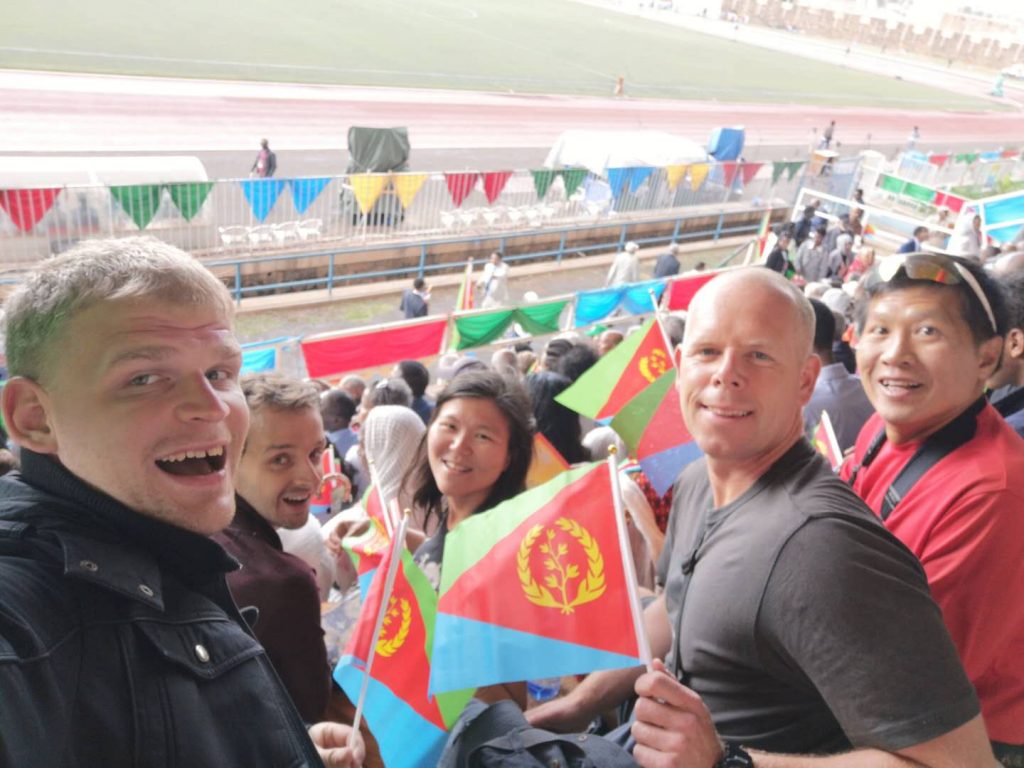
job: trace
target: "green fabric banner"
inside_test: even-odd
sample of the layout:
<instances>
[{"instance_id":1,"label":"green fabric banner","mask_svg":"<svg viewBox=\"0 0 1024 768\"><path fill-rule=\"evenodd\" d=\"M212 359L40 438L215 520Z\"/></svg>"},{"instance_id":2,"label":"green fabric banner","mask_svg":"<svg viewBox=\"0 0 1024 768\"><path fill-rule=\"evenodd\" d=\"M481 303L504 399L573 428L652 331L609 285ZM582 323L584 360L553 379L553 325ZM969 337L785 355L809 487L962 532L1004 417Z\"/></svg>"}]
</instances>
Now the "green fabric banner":
<instances>
[{"instance_id":1,"label":"green fabric banner","mask_svg":"<svg viewBox=\"0 0 1024 768\"><path fill-rule=\"evenodd\" d=\"M806 161L794 161L788 163L788 173L787 180L792 181L796 174L804 165Z\"/></svg>"},{"instance_id":2,"label":"green fabric banner","mask_svg":"<svg viewBox=\"0 0 1024 768\"><path fill-rule=\"evenodd\" d=\"M885 191L896 194L902 194L907 182L897 178L884 174L880 175L880 188Z\"/></svg>"},{"instance_id":3,"label":"green fabric banner","mask_svg":"<svg viewBox=\"0 0 1024 768\"><path fill-rule=\"evenodd\" d=\"M960 153L955 156L955 163L961 163L970 164L974 162L978 159L978 153Z\"/></svg>"},{"instance_id":4,"label":"green fabric banner","mask_svg":"<svg viewBox=\"0 0 1024 768\"><path fill-rule=\"evenodd\" d=\"M183 217L189 222L199 212L213 186L213 182L196 182L194 183L178 183L166 185L171 198Z\"/></svg>"},{"instance_id":5,"label":"green fabric banner","mask_svg":"<svg viewBox=\"0 0 1024 768\"><path fill-rule=\"evenodd\" d=\"M935 199L935 190L925 186L908 182L903 191L903 195L919 202L930 203Z\"/></svg>"},{"instance_id":6,"label":"green fabric banner","mask_svg":"<svg viewBox=\"0 0 1024 768\"><path fill-rule=\"evenodd\" d=\"M560 171L565 188L565 192L566 198L570 197L578 188L590 172L586 169L564 169Z\"/></svg>"},{"instance_id":7,"label":"green fabric banner","mask_svg":"<svg viewBox=\"0 0 1024 768\"><path fill-rule=\"evenodd\" d=\"M146 228L153 218L160 204L162 185L132 185L128 186L116 186L110 187L110 193L141 230Z\"/></svg>"},{"instance_id":8,"label":"green fabric banner","mask_svg":"<svg viewBox=\"0 0 1024 768\"><path fill-rule=\"evenodd\" d=\"M530 305L487 313L455 318L455 328L458 334L456 349L460 350L487 344L499 338L513 321L519 323L527 333L538 335L560 331L559 318L569 300L556 301Z\"/></svg>"},{"instance_id":9,"label":"green fabric banner","mask_svg":"<svg viewBox=\"0 0 1024 768\"><path fill-rule=\"evenodd\" d=\"M534 185L539 199L543 199L556 176L558 172L553 170L535 170L530 172L533 177Z\"/></svg>"},{"instance_id":10,"label":"green fabric banner","mask_svg":"<svg viewBox=\"0 0 1024 768\"><path fill-rule=\"evenodd\" d=\"M777 184L783 173L787 171L789 168L790 163L782 161L773 161L772 179L771 183L773 185Z\"/></svg>"}]
</instances>

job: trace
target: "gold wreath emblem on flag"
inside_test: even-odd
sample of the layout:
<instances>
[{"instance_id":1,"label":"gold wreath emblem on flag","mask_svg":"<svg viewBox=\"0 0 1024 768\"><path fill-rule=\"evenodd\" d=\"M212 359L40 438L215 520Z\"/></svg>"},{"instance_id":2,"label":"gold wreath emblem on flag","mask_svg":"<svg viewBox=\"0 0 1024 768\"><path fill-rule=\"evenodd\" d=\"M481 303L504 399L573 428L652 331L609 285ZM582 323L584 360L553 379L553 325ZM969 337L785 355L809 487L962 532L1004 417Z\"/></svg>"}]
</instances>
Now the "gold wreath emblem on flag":
<instances>
[{"instance_id":1,"label":"gold wreath emblem on flag","mask_svg":"<svg viewBox=\"0 0 1024 768\"><path fill-rule=\"evenodd\" d=\"M660 349L655 349L650 354L641 358L639 362L639 369L641 374L648 382L652 383L668 370L668 357L665 351Z\"/></svg>"},{"instance_id":2,"label":"gold wreath emblem on flag","mask_svg":"<svg viewBox=\"0 0 1024 768\"><path fill-rule=\"evenodd\" d=\"M595 600L603 594L606 588L603 557L596 541L584 527L574 520L562 517L555 520L555 526L579 545L586 558L587 572L585 577L580 577L580 565L569 560L569 545L556 530L538 524L531 527L522 541L517 554L517 574L527 599L538 606L559 608L562 614L572 614L575 607ZM546 573L541 584L534 580L530 565L530 553L541 534L545 537L539 545L539 551L544 555L543 566Z\"/></svg>"},{"instance_id":3,"label":"gold wreath emblem on flag","mask_svg":"<svg viewBox=\"0 0 1024 768\"><path fill-rule=\"evenodd\" d=\"M403 598L399 600L392 596L389 600L389 606L383 622L381 633L376 645L376 653L385 657L389 657L395 654L403 645L409 633L412 621L412 613L409 601ZM386 637L389 630L397 621L398 625L397 631L390 637Z\"/></svg>"},{"instance_id":4,"label":"gold wreath emblem on flag","mask_svg":"<svg viewBox=\"0 0 1024 768\"><path fill-rule=\"evenodd\" d=\"M375 519L370 519L372 533L359 548L362 553L367 555L371 555L383 550L389 543L387 536L380 522Z\"/></svg>"}]
</instances>

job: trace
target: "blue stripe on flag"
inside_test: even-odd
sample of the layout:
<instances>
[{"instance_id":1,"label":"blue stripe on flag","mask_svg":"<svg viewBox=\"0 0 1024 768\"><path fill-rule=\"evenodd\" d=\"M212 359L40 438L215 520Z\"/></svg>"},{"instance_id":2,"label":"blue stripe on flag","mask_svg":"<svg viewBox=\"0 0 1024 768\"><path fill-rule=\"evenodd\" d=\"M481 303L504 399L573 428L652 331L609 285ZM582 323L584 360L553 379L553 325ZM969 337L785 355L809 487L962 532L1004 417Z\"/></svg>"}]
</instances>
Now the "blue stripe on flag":
<instances>
[{"instance_id":1,"label":"blue stripe on flag","mask_svg":"<svg viewBox=\"0 0 1024 768\"><path fill-rule=\"evenodd\" d=\"M438 612L435 621L434 644L431 657L430 693L471 688L499 683L590 672L595 670L630 668L642 664L639 658L597 649L532 634L466 618Z\"/></svg>"},{"instance_id":2,"label":"blue stripe on flag","mask_svg":"<svg viewBox=\"0 0 1024 768\"><path fill-rule=\"evenodd\" d=\"M664 496L674 483L683 467L704 455L695 442L687 442L639 460L640 465L644 473L659 496Z\"/></svg>"}]
</instances>

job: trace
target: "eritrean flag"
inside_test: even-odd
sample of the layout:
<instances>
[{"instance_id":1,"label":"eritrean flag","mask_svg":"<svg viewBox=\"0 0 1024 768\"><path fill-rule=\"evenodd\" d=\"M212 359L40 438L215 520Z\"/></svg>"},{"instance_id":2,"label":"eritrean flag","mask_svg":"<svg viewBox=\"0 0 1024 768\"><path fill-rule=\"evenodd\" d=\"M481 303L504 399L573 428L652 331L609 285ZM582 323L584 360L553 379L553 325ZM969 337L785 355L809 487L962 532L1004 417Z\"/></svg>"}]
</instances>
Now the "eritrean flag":
<instances>
[{"instance_id":1,"label":"eritrean flag","mask_svg":"<svg viewBox=\"0 0 1024 768\"><path fill-rule=\"evenodd\" d=\"M662 497L671 488L682 468L703 454L689 433L683 420L679 398L675 386L677 371L673 368L627 403L611 422L611 426L628 446L657 493Z\"/></svg>"},{"instance_id":2,"label":"eritrean flag","mask_svg":"<svg viewBox=\"0 0 1024 768\"><path fill-rule=\"evenodd\" d=\"M322 516L328 514L331 508L331 500L333 491L342 484L340 463L332 447L328 444L328 448L321 453L321 469L322 481L318 494L310 501L310 510L312 514Z\"/></svg>"},{"instance_id":3,"label":"eritrean flag","mask_svg":"<svg viewBox=\"0 0 1024 768\"><path fill-rule=\"evenodd\" d=\"M826 411L822 411L820 419L814 431L812 441L814 446L821 454L827 458L834 471L838 471L843 461L843 456L832 426L830 418Z\"/></svg>"},{"instance_id":4,"label":"eritrean flag","mask_svg":"<svg viewBox=\"0 0 1024 768\"><path fill-rule=\"evenodd\" d=\"M525 484L528 489L543 484L569 468L569 464L561 454L542 433L538 432L534 435L532 460L527 473Z\"/></svg>"},{"instance_id":5,"label":"eritrean flag","mask_svg":"<svg viewBox=\"0 0 1024 768\"><path fill-rule=\"evenodd\" d=\"M372 484L362 497L360 504L370 522L369 528L361 533L343 538L341 544L353 562L357 575L361 598L365 601L370 583L392 540L392 527L376 486Z\"/></svg>"},{"instance_id":6,"label":"eritrean flag","mask_svg":"<svg viewBox=\"0 0 1024 768\"><path fill-rule=\"evenodd\" d=\"M592 419L606 419L612 417L632 398L672 367L671 351L667 348L663 333L655 320L651 319L638 331L630 335L583 374L572 385L556 396L555 400L565 406Z\"/></svg>"},{"instance_id":7,"label":"eritrean flag","mask_svg":"<svg viewBox=\"0 0 1024 768\"><path fill-rule=\"evenodd\" d=\"M467 263L464 274L459 286L454 308L454 312L459 312L473 309L475 304L473 276L473 261L471 258ZM460 339L460 335L458 330L453 322L452 327L451 342L450 340L449 349L454 350L458 349Z\"/></svg>"},{"instance_id":8,"label":"eritrean flag","mask_svg":"<svg viewBox=\"0 0 1024 768\"><path fill-rule=\"evenodd\" d=\"M627 580L636 576L627 572L616 520L608 462L577 467L484 513L471 516L447 534L439 596L430 685L430 691L443 691L515 681L642 665L641 646L632 613Z\"/></svg>"},{"instance_id":9,"label":"eritrean flag","mask_svg":"<svg viewBox=\"0 0 1024 768\"><path fill-rule=\"evenodd\" d=\"M381 633L377 640L364 707L367 724L378 743L385 768L418 768L437 764L447 739L447 733L473 694L472 689L430 696L427 691L430 669L431 646L434 638L437 597L430 583L404 547L399 547L401 558L390 595L384 595L387 570L392 551L390 547L371 584L357 624L334 672L334 678L353 703L358 700L373 636L375 621L383 600L387 600L387 608Z\"/></svg>"}]
</instances>

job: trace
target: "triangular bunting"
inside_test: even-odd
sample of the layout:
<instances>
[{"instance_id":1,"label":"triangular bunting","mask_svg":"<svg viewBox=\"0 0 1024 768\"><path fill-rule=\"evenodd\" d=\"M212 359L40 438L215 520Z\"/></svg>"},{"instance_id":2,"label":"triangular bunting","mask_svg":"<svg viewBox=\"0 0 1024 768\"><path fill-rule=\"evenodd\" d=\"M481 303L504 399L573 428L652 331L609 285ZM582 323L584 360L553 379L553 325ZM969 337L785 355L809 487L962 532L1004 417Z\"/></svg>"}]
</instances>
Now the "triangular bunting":
<instances>
[{"instance_id":1,"label":"triangular bunting","mask_svg":"<svg viewBox=\"0 0 1024 768\"><path fill-rule=\"evenodd\" d=\"M743 163L741 166L741 177L744 185L749 184L763 165L763 163Z\"/></svg>"},{"instance_id":2,"label":"triangular bunting","mask_svg":"<svg viewBox=\"0 0 1024 768\"><path fill-rule=\"evenodd\" d=\"M512 174L512 171L497 171L483 174L483 187L488 203L493 204L503 190Z\"/></svg>"},{"instance_id":3,"label":"triangular bunting","mask_svg":"<svg viewBox=\"0 0 1024 768\"><path fill-rule=\"evenodd\" d=\"M732 186L739 170L739 163L735 162L725 162L720 164L721 166L725 186L730 187Z\"/></svg>"},{"instance_id":4,"label":"triangular bunting","mask_svg":"<svg viewBox=\"0 0 1024 768\"><path fill-rule=\"evenodd\" d=\"M629 180L629 189L631 194L635 194L646 179L650 177L654 170L654 167L634 167Z\"/></svg>"},{"instance_id":5,"label":"triangular bunting","mask_svg":"<svg viewBox=\"0 0 1024 768\"><path fill-rule=\"evenodd\" d=\"M480 174L475 172L462 172L460 173L445 173L446 184L452 200L456 207L459 207L474 187Z\"/></svg>"},{"instance_id":6,"label":"triangular bunting","mask_svg":"<svg viewBox=\"0 0 1024 768\"><path fill-rule=\"evenodd\" d=\"M928 157L928 162L939 167L944 166L949 159L950 155L948 154L933 154Z\"/></svg>"},{"instance_id":7,"label":"triangular bunting","mask_svg":"<svg viewBox=\"0 0 1024 768\"><path fill-rule=\"evenodd\" d=\"M162 185L129 185L109 187L111 194L141 230L146 228L153 218L160 204Z\"/></svg>"},{"instance_id":8,"label":"triangular bunting","mask_svg":"<svg viewBox=\"0 0 1024 768\"><path fill-rule=\"evenodd\" d=\"M578 188L590 172L586 169L575 168L573 169L564 169L560 171L565 189L565 194L568 199Z\"/></svg>"},{"instance_id":9,"label":"triangular bunting","mask_svg":"<svg viewBox=\"0 0 1024 768\"><path fill-rule=\"evenodd\" d=\"M290 179L291 191L293 204L297 213L304 214L332 179L328 177Z\"/></svg>"},{"instance_id":10,"label":"triangular bunting","mask_svg":"<svg viewBox=\"0 0 1024 768\"><path fill-rule=\"evenodd\" d=\"M772 180L772 185L777 184L783 173L788 170L789 163L784 161L773 161Z\"/></svg>"},{"instance_id":11,"label":"triangular bunting","mask_svg":"<svg viewBox=\"0 0 1024 768\"><path fill-rule=\"evenodd\" d=\"M691 190L695 192L700 189L709 173L710 167L707 163L692 164L689 169Z\"/></svg>"},{"instance_id":12,"label":"triangular bunting","mask_svg":"<svg viewBox=\"0 0 1024 768\"><path fill-rule=\"evenodd\" d=\"M428 174L398 174L393 177L393 183L395 191L404 209L406 209L411 205L420 189L428 178Z\"/></svg>"},{"instance_id":13,"label":"triangular bunting","mask_svg":"<svg viewBox=\"0 0 1024 768\"><path fill-rule=\"evenodd\" d=\"M538 198L543 200L550 186L557 175L557 171L551 170L531 170L534 185Z\"/></svg>"},{"instance_id":14,"label":"triangular bunting","mask_svg":"<svg viewBox=\"0 0 1024 768\"><path fill-rule=\"evenodd\" d=\"M607 176L613 197L617 199L621 196L626 182L631 174L632 168L626 167L621 168L611 168L607 169Z\"/></svg>"},{"instance_id":15,"label":"triangular bunting","mask_svg":"<svg viewBox=\"0 0 1024 768\"><path fill-rule=\"evenodd\" d=\"M360 211L365 215L373 208L391 178L389 174L366 173L350 175L349 180Z\"/></svg>"},{"instance_id":16,"label":"triangular bunting","mask_svg":"<svg viewBox=\"0 0 1024 768\"><path fill-rule=\"evenodd\" d=\"M805 161L794 161L789 163L787 180L792 181L796 174L803 166Z\"/></svg>"},{"instance_id":17,"label":"triangular bunting","mask_svg":"<svg viewBox=\"0 0 1024 768\"><path fill-rule=\"evenodd\" d=\"M166 185L170 197L184 219L189 222L199 212L213 187L213 182L195 182L193 183L175 183Z\"/></svg>"},{"instance_id":18,"label":"triangular bunting","mask_svg":"<svg viewBox=\"0 0 1024 768\"><path fill-rule=\"evenodd\" d=\"M16 227L25 233L31 231L41 218L49 211L62 188L46 188L44 189L22 189L0 190L0 207L7 212Z\"/></svg>"},{"instance_id":19,"label":"triangular bunting","mask_svg":"<svg viewBox=\"0 0 1024 768\"><path fill-rule=\"evenodd\" d=\"M679 183L685 176L688 166L680 164L678 165L670 165L666 167L666 177L669 188L674 191L677 187Z\"/></svg>"},{"instance_id":20,"label":"triangular bunting","mask_svg":"<svg viewBox=\"0 0 1024 768\"><path fill-rule=\"evenodd\" d=\"M254 218L258 221L263 222L274 206L286 182L278 179L249 179L239 181L245 196L251 207Z\"/></svg>"}]
</instances>

